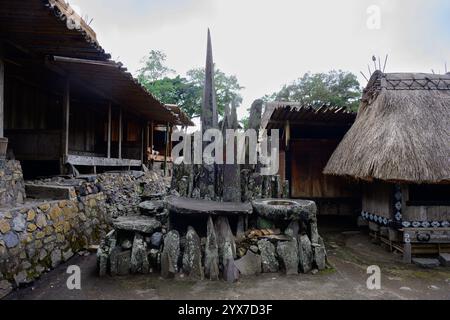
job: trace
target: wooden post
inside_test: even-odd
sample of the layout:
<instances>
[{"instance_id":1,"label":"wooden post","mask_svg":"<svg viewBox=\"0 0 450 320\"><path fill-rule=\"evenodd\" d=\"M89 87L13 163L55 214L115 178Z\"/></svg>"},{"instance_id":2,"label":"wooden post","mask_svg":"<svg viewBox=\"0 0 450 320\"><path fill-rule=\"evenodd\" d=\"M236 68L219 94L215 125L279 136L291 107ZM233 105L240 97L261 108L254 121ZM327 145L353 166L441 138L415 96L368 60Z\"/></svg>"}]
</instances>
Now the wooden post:
<instances>
[{"instance_id":1,"label":"wooden post","mask_svg":"<svg viewBox=\"0 0 450 320\"><path fill-rule=\"evenodd\" d=\"M64 173L64 166L66 161L69 154L69 131L70 109L70 81L67 77L64 89L63 100L63 119L61 135L61 144L62 154L61 169L61 173Z\"/></svg>"},{"instance_id":2,"label":"wooden post","mask_svg":"<svg viewBox=\"0 0 450 320\"><path fill-rule=\"evenodd\" d=\"M144 149L145 145L144 138L145 128L142 128L141 131L141 164L144 164Z\"/></svg>"},{"instance_id":3,"label":"wooden post","mask_svg":"<svg viewBox=\"0 0 450 320\"><path fill-rule=\"evenodd\" d=\"M169 123L167 123L166 128L166 144L164 160L164 176L167 176L167 171L168 173L167 166L167 161L169 149L169 143L170 139L169 134Z\"/></svg>"},{"instance_id":4,"label":"wooden post","mask_svg":"<svg viewBox=\"0 0 450 320\"><path fill-rule=\"evenodd\" d=\"M3 61L0 58L0 138L4 138L4 85L5 79L4 75L5 73L5 69Z\"/></svg>"},{"instance_id":5,"label":"wooden post","mask_svg":"<svg viewBox=\"0 0 450 320\"><path fill-rule=\"evenodd\" d=\"M150 134L150 145L151 151L153 154L154 142L154 122L152 119L151 123Z\"/></svg>"},{"instance_id":6,"label":"wooden post","mask_svg":"<svg viewBox=\"0 0 450 320\"><path fill-rule=\"evenodd\" d=\"M150 137L149 136L150 126L148 121L146 122L145 135L145 150L144 157L146 164L148 161L148 157L149 141Z\"/></svg>"},{"instance_id":7,"label":"wooden post","mask_svg":"<svg viewBox=\"0 0 450 320\"><path fill-rule=\"evenodd\" d=\"M289 150L290 132L290 123L288 119L285 126L285 146L286 150Z\"/></svg>"},{"instance_id":8,"label":"wooden post","mask_svg":"<svg viewBox=\"0 0 450 320\"><path fill-rule=\"evenodd\" d=\"M118 150L118 158L121 159L122 159L122 139L123 135L122 120L122 107L120 107L119 112L119 133Z\"/></svg>"},{"instance_id":9,"label":"wooden post","mask_svg":"<svg viewBox=\"0 0 450 320\"><path fill-rule=\"evenodd\" d=\"M111 158L111 139L112 121L112 107L111 102L109 102L108 109L108 115L107 134L107 158Z\"/></svg>"}]
</instances>

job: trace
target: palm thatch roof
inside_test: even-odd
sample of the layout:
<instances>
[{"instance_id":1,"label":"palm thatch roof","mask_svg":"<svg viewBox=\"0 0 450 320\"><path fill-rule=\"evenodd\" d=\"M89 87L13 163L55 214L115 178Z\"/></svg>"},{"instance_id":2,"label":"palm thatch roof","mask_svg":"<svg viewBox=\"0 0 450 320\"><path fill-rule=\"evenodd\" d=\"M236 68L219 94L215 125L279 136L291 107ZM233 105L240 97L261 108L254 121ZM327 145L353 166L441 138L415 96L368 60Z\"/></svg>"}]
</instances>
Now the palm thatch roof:
<instances>
[{"instance_id":1,"label":"palm thatch roof","mask_svg":"<svg viewBox=\"0 0 450 320\"><path fill-rule=\"evenodd\" d=\"M372 76L364 92L357 117L355 122L333 154L324 170L325 174L348 176L369 181L375 179L395 182L416 183L450 183L450 74L443 75L427 74L397 73L385 74L377 70Z\"/></svg>"}]
</instances>

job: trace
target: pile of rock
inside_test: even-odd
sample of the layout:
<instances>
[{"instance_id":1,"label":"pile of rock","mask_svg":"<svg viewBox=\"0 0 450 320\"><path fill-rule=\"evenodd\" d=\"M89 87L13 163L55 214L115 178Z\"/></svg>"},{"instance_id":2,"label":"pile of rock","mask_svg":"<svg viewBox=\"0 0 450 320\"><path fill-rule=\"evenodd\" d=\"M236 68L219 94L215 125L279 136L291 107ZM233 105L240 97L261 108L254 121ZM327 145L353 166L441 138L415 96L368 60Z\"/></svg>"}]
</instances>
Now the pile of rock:
<instances>
[{"instance_id":1,"label":"pile of rock","mask_svg":"<svg viewBox=\"0 0 450 320\"><path fill-rule=\"evenodd\" d=\"M129 215L135 215L139 213L138 205L140 204L143 198L160 198L166 194L166 186L162 177L154 172L129 171L127 172L109 172L98 175L98 181L107 197L107 201L108 211L112 218Z\"/></svg>"},{"instance_id":2,"label":"pile of rock","mask_svg":"<svg viewBox=\"0 0 450 320\"><path fill-rule=\"evenodd\" d=\"M12 206L16 204L23 204L25 197L25 189L21 166L19 161L11 160L0 160L0 206Z\"/></svg>"},{"instance_id":3,"label":"pile of rock","mask_svg":"<svg viewBox=\"0 0 450 320\"><path fill-rule=\"evenodd\" d=\"M97 258L100 276L107 274L108 270L111 275L123 275L131 273L141 273L146 274L154 270L159 268L161 256L160 252L163 236L164 229L162 223L154 217L139 215L141 216L126 216L117 218L113 223L114 228L101 242L97 252Z\"/></svg>"}]
</instances>

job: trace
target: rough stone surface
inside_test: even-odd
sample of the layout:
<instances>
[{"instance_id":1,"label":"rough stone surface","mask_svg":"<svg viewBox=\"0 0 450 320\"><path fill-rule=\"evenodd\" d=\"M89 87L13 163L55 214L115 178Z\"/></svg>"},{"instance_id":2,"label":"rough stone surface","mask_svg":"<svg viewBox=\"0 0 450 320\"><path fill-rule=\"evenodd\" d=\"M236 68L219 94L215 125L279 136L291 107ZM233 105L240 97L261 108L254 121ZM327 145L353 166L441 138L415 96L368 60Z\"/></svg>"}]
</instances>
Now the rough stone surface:
<instances>
[{"instance_id":1,"label":"rough stone surface","mask_svg":"<svg viewBox=\"0 0 450 320\"><path fill-rule=\"evenodd\" d=\"M150 234L157 230L161 228L161 222L152 217L142 216L125 216L121 217L118 217L113 223L114 228L118 230L135 231Z\"/></svg>"},{"instance_id":2,"label":"rough stone surface","mask_svg":"<svg viewBox=\"0 0 450 320\"><path fill-rule=\"evenodd\" d=\"M219 253L219 260L222 265L225 265L226 260L229 258L235 259L236 255L236 246L234 236L232 233L229 223L228 218L223 216L220 216L216 218L214 225L217 237L217 241ZM231 250L229 253L225 245L229 244Z\"/></svg>"},{"instance_id":3,"label":"rough stone surface","mask_svg":"<svg viewBox=\"0 0 450 320\"><path fill-rule=\"evenodd\" d=\"M235 261L235 264L241 274L245 276L258 274L262 272L261 271L262 259L260 255L256 254L249 250L248 250L246 254L241 258Z\"/></svg>"},{"instance_id":4,"label":"rough stone surface","mask_svg":"<svg viewBox=\"0 0 450 320\"><path fill-rule=\"evenodd\" d=\"M313 253L312 246L311 242L307 235L302 235L298 237L299 257L299 268L301 272L306 273L312 270L313 257Z\"/></svg>"},{"instance_id":5,"label":"rough stone surface","mask_svg":"<svg viewBox=\"0 0 450 320\"><path fill-rule=\"evenodd\" d=\"M153 248L159 248L162 242L163 236L164 235L160 232L156 232L151 235L150 242Z\"/></svg>"},{"instance_id":6,"label":"rough stone surface","mask_svg":"<svg viewBox=\"0 0 450 320\"><path fill-rule=\"evenodd\" d=\"M205 249L205 267L204 269L206 278L213 280L218 280L219 274L219 256L217 238L213 221L210 215L207 222L207 235Z\"/></svg>"},{"instance_id":7,"label":"rough stone surface","mask_svg":"<svg viewBox=\"0 0 450 320\"><path fill-rule=\"evenodd\" d=\"M102 191L107 196L106 208L107 206L107 211L112 218L115 218L120 216L138 214L140 210L138 206L141 202L141 197L149 197L155 194L166 194L166 186L162 176L154 171L149 171L144 173L131 171L126 171L124 172L110 172L99 174L97 179Z\"/></svg>"},{"instance_id":8,"label":"rough stone surface","mask_svg":"<svg viewBox=\"0 0 450 320\"><path fill-rule=\"evenodd\" d=\"M278 272L279 268L279 264L277 259L275 247L271 242L265 239L263 239L258 241L258 247L261 255L262 271L265 273L271 273Z\"/></svg>"},{"instance_id":9,"label":"rough stone surface","mask_svg":"<svg viewBox=\"0 0 450 320\"><path fill-rule=\"evenodd\" d=\"M6 280L1 280L0 283L0 299L4 297L9 294L12 290L13 289L11 284Z\"/></svg>"},{"instance_id":10,"label":"rough stone surface","mask_svg":"<svg viewBox=\"0 0 450 320\"><path fill-rule=\"evenodd\" d=\"M323 244L316 245L313 246L313 249L314 261L316 265L319 270L324 270L326 267L326 250Z\"/></svg>"},{"instance_id":11,"label":"rough stone surface","mask_svg":"<svg viewBox=\"0 0 450 320\"><path fill-rule=\"evenodd\" d=\"M414 258L413 257L412 262L422 268L429 269L438 267L440 264L439 260L438 259L424 258Z\"/></svg>"},{"instance_id":12,"label":"rough stone surface","mask_svg":"<svg viewBox=\"0 0 450 320\"><path fill-rule=\"evenodd\" d=\"M180 238L179 233L175 230L170 230L164 238L164 246L161 258L161 275L165 278L173 277L178 271L178 260L180 253Z\"/></svg>"},{"instance_id":13,"label":"rough stone surface","mask_svg":"<svg viewBox=\"0 0 450 320\"><path fill-rule=\"evenodd\" d=\"M134 237L132 249L131 254L131 263L130 265L132 273L138 273L147 274L149 271L149 264L147 256L147 245L143 238L142 234L136 233Z\"/></svg>"},{"instance_id":14,"label":"rough stone surface","mask_svg":"<svg viewBox=\"0 0 450 320\"><path fill-rule=\"evenodd\" d=\"M296 274L298 273L298 266L299 262L298 255L298 245L296 239L293 239L289 241L282 241L278 242L277 249L277 253L281 261L284 270L287 275Z\"/></svg>"},{"instance_id":15,"label":"rough stone surface","mask_svg":"<svg viewBox=\"0 0 450 320\"><path fill-rule=\"evenodd\" d=\"M160 200L150 200L142 202L141 202L138 207L139 207L141 214L150 215L156 214L158 211L162 211L164 208L164 201Z\"/></svg>"},{"instance_id":16,"label":"rough stone surface","mask_svg":"<svg viewBox=\"0 0 450 320\"><path fill-rule=\"evenodd\" d=\"M275 199L259 199L252 201L252 205L257 214L263 217L273 220L310 220L310 217L316 215L317 209L316 205L313 201L305 200L281 199Z\"/></svg>"},{"instance_id":17,"label":"rough stone surface","mask_svg":"<svg viewBox=\"0 0 450 320\"><path fill-rule=\"evenodd\" d=\"M0 167L0 207L7 206L12 206L18 204L23 204L25 197L25 186L23 178L22 169L19 161L13 160L2 160Z\"/></svg>"},{"instance_id":18,"label":"rough stone surface","mask_svg":"<svg viewBox=\"0 0 450 320\"><path fill-rule=\"evenodd\" d=\"M166 198L166 202L168 210L175 212L182 215L200 215L204 216L211 215L248 215L254 212L250 203L221 202L209 200L187 198L181 197L177 197L171 196Z\"/></svg>"},{"instance_id":19,"label":"rough stone surface","mask_svg":"<svg viewBox=\"0 0 450 320\"><path fill-rule=\"evenodd\" d=\"M448 253L441 253L438 258L442 266L446 267L450 267L450 254Z\"/></svg>"},{"instance_id":20,"label":"rough stone surface","mask_svg":"<svg viewBox=\"0 0 450 320\"><path fill-rule=\"evenodd\" d=\"M202 264L202 257L200 239L195 230L191 227L189 227L186 235L186 239L185 250L183 256L183 271L191 278L202 280L204 276Z\"/></svg>"},{"instance_id":21,"label":"rough stone surface","mask_svg":"<svg viewBox=\"0 0 450 320\"><path fill-rule=\"evenodd\" d=\"M130 273L131 265L131 252L129 249L128 251L124 251L117 254L117 274L120 275L126 275Z\"/></svg>"}]
</instances>

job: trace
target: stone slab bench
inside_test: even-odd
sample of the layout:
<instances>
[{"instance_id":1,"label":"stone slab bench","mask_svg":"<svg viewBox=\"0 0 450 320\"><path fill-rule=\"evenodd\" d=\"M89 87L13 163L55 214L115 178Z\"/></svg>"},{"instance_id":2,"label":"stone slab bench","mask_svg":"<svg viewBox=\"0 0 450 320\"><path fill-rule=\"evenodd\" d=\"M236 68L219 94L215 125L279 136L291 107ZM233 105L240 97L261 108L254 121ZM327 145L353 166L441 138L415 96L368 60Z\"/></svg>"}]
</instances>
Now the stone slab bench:
<instances>
[{"instance_id":1,"label":"stone slab bench","mask_svg":"<svg viewBox=\"0 0 450 320\"><path fill-rule=\"evenodd\" d=\"M169 211L184 215L203 215L205 216L210 215L229 216L250 215L253 211L252 205L249 203L221 202L199 199L171 196L166 199L166 206Z\"/></svg>"}]
</instances>

